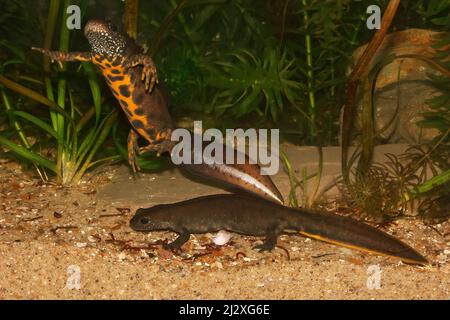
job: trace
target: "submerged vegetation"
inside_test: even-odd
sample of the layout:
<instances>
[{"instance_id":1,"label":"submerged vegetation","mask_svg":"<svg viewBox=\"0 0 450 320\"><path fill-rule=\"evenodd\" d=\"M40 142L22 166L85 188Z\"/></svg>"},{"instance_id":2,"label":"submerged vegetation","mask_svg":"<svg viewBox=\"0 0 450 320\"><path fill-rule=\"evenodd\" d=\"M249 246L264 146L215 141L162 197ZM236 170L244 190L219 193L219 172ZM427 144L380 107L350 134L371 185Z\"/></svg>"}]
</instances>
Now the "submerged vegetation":
<instances>
[{"instance_id":1,"label":"submerged vegetation","mask_svg":"<svg viewBox=\"0 0 450 320\"><path fill-rule=\"evenodd\" d=\"M128 31L138 39L155 59L159 74L170 94L170 111L175 120L187 118L203 119L207 127L280 127L283 138L297 144L338 145L340 108L344 97L347 70L353 50L370 40L374 31L366 29L367 5L376 5L385 8L389 0L362 1L336 0L207 0L125 1L125 10L122 1L97 0L91 7L91 1L27 0L0 0L2 11L0 15L0 142L8 150L8 154L21 160L24 165L30 166L46 181L53 175L60 184L76 184L87 170L97 165L126 159L126 134L128 125L103 81L89 63L54 64L29 49L33 46L61 50L83 51L89 49L81 31L69 31L65 26L66 9L69 4L80 5L84 22L91 18L108 19L119 25L124 21ZM449 76L445 72L438 76L431 76L443 94L429 101L431 110L425 114L421 126L438 128L440 135L428 145L411 149L406 167L399 167L395 157L384 168L369 162L364 164L362 177L347 183L346 189L355 203L373 216L385 216L409 199L449 188L448 161L433 162L436 157L448 156L450 117ZM449 32L450 27L450 0L406 0L401 2L390 29L395 30L417 27ZM146 170L159 169L164 161L150 154L139 158L139 165ZM416 176L418 167L431 163L438 166L434 177ZM300 182L290 173L292 188L305 187L306 172ZM446 70L450 69L444 53L434 61ZM418 150L424 150L423 159L414 156ZM450 42L448 36L439 43L443 47ZM314 200L314 195L306 201L310 206ZM139 3L139 11L131 9ZM297 203L291 193L291 203ZM320 179L320 173L311 175Z\"/></svg>"},{"instance_id":2,"label":"submerged vegetation","mask_svg":"<svg viewBox=\"0 0 450 320\"><path fill-rule=\"evenodd\" d=\"M383 65L374 67L375 70L370 70L367 82L369 90L364 89L364 99L363 118L369 119L364 124L361 140L361 146L346 166L351 169L354 160L359 156L358 164L353 170L353 180L348 173L341 185L343 192L348 198L349 203L379 221L389 220L395 217L417 214L430 221L439 221L450 216L449 204L450 198L450 98L448 93L450 89L450 38L448 33L439 34L435 44L436 54L432 59L421 55L408 54L391 57L387 60L406 58L425 61L436 74L427 74L439 94L425 102L430 110L422 113L423 119L417 123L421 127L434 129L438 132L432 140L422 145L414 145L398 158L391 154L386 155L389 160L386 164L372 163L372 156L377 134L374 129L374 89L377 76ZM450 1L433 1L429 3L428 11L420 11L427 18L434 16L431 20L433 24L444 27L447 32L450 28L450 18L447 14L438 19L434 15L444 12L449 12L450 6Z\"/></svg>"}]
</instances>

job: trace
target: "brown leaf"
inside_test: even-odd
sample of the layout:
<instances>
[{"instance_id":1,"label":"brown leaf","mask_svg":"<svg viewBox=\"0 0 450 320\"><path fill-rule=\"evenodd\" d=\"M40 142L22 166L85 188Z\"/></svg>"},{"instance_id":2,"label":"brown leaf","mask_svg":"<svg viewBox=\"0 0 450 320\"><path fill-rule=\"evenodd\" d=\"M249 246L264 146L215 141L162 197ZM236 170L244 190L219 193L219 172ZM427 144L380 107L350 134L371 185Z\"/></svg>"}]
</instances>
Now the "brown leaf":
<instances>
[{"instance_id":1,"label":"brown leaf","mask_svg":"<svg viewBox=\"0 0 450 320\"><path fill-rule=\"evenodd\" d=\"M129 208L117 208L115 209L121 213L121 214L125 214L130 212L132 210Z\"/></svg>"},{"instance_id":2,"label":"brown leaf","mask_svg":"<svg viewBox=\"0 0 450 320\"><path fill-rule=\"evenodd\" d=\"M351 263L357 265L361 266L364 265L364 261L360 259L349 257L348 256L346 260Z\"/></svg>"},{"instance_id":3,"label":"brown leaf","mask_svg":"<svg viewBox=\"0 0 450 320\"><path fill-rule=\"evenodd\" d=\"M156 251L158 257L164 259L171 259L173 257L173 253L170 251L163 248L158 248Z\"/></svg>"}]
</instances>

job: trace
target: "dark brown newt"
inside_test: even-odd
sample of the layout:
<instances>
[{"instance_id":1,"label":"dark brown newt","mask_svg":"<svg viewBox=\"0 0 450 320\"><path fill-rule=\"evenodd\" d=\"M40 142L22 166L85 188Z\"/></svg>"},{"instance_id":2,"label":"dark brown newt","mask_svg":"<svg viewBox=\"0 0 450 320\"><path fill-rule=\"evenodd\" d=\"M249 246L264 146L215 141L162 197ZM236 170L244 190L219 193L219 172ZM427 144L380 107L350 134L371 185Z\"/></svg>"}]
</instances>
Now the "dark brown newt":
<instances>
[{"instance_id":1,"label":"dark brown newt","mask_svg":"<svg viewBox=\"0 0 450 320\"><path fill-rule=\"evenodd\" d=\"M270 251L276 246L278 236L286 230L293 230L305 236L341 246L398 258L408 263L421 264L427 264L427 259L412 248L399 240L371 226L348 217L341 216L323 211L290 208L261 198L235 194L221 194L200 197L171 204L158 205L144 209L139 209L129 223L132 230L144 232L162 230L169 230L179 234L178 238L164 247L168 249L178 249L189 240L191 234L213 232L224 230L246 235L259 236L265 236L265 241L254 248L263 251Z\"/></svg>"},{"instance_id":2,"label":"dark brown newt","mask_svg":"<svg viewBox=\"0 0 450 320\"><path fill-rule=\"evenodd\" d=\"M34 49L50 57L52 61L91 61L100 69L110 89L125 113L132 127L128 137L128 160L134 172L140 170L135 157L138 152L155 151L159 154L171 151L175 143L170 138L174 127L167 106L167 99L158 85L157 71L154 63L150 56L144 54L142 48L131 38L125 34L118 31L113 24L100 20L90 20L85 24L84 33L91 47L91 52L71 52L51 51L38 48ZM274 201L282 203L283 198L269 176L260 175L260 166L246 162L246 164L190 165L183 165L186 169L201 176L226 183ZM144 147L139 149L138 142L139 135L149 143Z\"/></svg>"}]
</instances>

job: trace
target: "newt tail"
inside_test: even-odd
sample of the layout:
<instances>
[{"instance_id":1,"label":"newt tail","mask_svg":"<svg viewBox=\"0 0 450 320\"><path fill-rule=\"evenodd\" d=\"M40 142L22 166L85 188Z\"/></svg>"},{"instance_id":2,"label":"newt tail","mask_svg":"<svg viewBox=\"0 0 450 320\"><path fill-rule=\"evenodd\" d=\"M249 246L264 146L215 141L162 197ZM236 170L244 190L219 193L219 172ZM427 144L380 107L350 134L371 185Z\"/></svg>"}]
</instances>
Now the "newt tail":
<instances>
[{"instance_id":1,"label":"newt tail","mask_svg":"<svg viewBox=\"0 0 450 320\"><path fill-rule=\"evenodd\" d=\"M190 234L197 233L215 232L221 230L226 230L246 235L265 236L264 244L254 247L262 251L271 251L276 245L278 236L285 231L294 230L305 236L341 246L387 256L395 257L412 264L426 264L427 260L419 253L403 242L371 226L348 217L341 216L326 212L307 209L294 209L260 198L234 194L221 194L196 198L172 204L158 205L145 209L138 209L135 215L130 222L131 228L136 231L170 230L180 234L176 240L165 246L169 249L177 249L189 240Z\"/></svg>"}]
</instances>

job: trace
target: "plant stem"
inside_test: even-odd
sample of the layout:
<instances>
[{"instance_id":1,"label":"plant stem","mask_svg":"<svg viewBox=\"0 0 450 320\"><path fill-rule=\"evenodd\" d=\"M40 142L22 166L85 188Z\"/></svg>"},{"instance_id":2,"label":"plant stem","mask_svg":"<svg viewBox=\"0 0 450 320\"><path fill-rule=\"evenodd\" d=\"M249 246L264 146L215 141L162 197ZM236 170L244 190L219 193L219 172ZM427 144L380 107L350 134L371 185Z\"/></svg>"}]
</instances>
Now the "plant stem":
<instances>
[{"instance_id":1,"label":"plant stem","mask_svg":"<svg viewBox=\"0 0 450 320\"><path fill-rule=\"evenodd\" d=\"M313 60L312 57L312 49L311 34L306 33L305 38L306 55L307 69L307 81L308 79L307 88L308 92L309 104L310 125L309 127L311 136L314 137L316 136L316 108L314 88ZM309 17L307 7L307 0L302 0L303 8L304 6L303 15L304 24L307 28L309 21Z\"/></svg>"},{"instance_id":2,"label":"plant stem","mask_svg":"<svg viewBox=\"0 0 450 320\"><path fill-rule=\"evenodd\" d=\"M58 114L56 117L57 121L57 134L58 142L57 163L57 167L61 169L61 175L64 175L65 173L66 166L71 163L69 154L69 151L65 145L65 120L62 115ZM68 16L66 10L71 0L65 0L62 7L63 11L61 25L60 30L61 28L59 43L59 50L62 51L67 52L69 47L69 38L70 32L66 25L66 23ZM57 102L59 106L63 109L65 109L66 87L66 81L64 72L67 70L66 63L62 62L61 64L63 73L59 78L58 83ZM57 176L59 181L64 181L64 177ZM63 163L65 159L68 163Z\"/></svg>"},{"instance_id":3,"label":"plant stem","mask_svg":"<svg viewBox=\"0 0 450 320\"><path fill-rule=\"evenodd\" d=\"M50 50L52 43L59 10L60 2L59 0L51 0L50 2L48 14L47 19L47 24L45 34L44 43L43 48ZM47 98L52 101L55 101L53 91L51 80L48 75L51 71L51 63L49 58L44 55L43 58L43 63L44 73L46 74L45 79ZM51 111L51 117L54 131L57 131L57 114Z\"/></svg>"},{"instance_id":4,"label":"plant stem","mask_svg":"<svg viewBox=\"0 0 450 320\"><path fill-rule=\"evenodd\" d=\"M47 23L44 41L44 49L51 49L56 24L60 5L60 0L51 0L50 2L48 14L47 19ZM45 82L47 97L50 101L55 101L51 80L48 75L51 71L51 63L48 57L44 56L43 59L44 73L46 74L45 78ZM50 112L50 116L52 121L53 129L58 133L58 114L54 112ZM61 168L58 163L56 166L56 172L57 180L60 181L61 175Z\"/></svg>"},{"instance_id":5,"label":"plant stem","mask_svg":"<svg viewBox=\"0 0 450 320\"><path fill-rule=\"evenodd\" d=\"M323 171L323 150L322 146L318 146L317 148L319 157L318 168L317 174L316 176L314 190L310 198L309 199L308 207L312 207L317 199L317 196L320 184Z\"/></svg>"},{"instance_id":6,"label":"plant stem","mask_svg":"<svg viewBox=\"0 0 450 320\"><path fill-rule=\"evenodd\" d=\"M177 16L178 16L185 30L186 34L190 34L187 32L189 31L184 19L180 14L181 10L187 5L188 0L181 0L179 3L172 11L169 15L167 15L161 23L159 28L154 37L154 40L151 47L151 54L154 55L160 47L164 36L170 28L174 21ZM172 6L176 6L175 5L172 1Z\"/></svg>"},{"instance_id":7,"label":"plant stem","mask_svg":"<svg viewBox=\"0 0 450 320\"><path fill-rule=\"evenodd\" d=\"M427 153L423 155L423 157L413 165L413 170L417 170L423 161L430 157L430 156L440 144L444 143L443 142L447 137L450 133L450 127L446 132L442 134L442 135L439 139Z\"/></svg>"},{"instance_id":8,"label":"plant stem","mask_svg":"<svg viewBox=\"0 0 450 320\"><path fill-rule=\"evenodd\" d=\"M281 158L286 168L288 175L290 184L289 201L289 205L293 207L298 207L298 203L296 195L296 191L298 184L296 180L295 173L289 160L286 154L282 151L280 151Z\"/></svg>"},{"instance_id":9,"label":"plant stem","mask_svg":"<svg viewBox=\"0 0 450 320\"><path fill-rule=\"evenodd\" d=\"M127 33L131 38L136 39L137 37L138 22L138 18L139 0L127 0L125 1L124 12L124 26Z\"/></svg>"},{"instance_id":10,"label":"plant stem","mask_svg":"<svg viewBox=\"0 0 450 320\"><path fill-rule=\"evenodd\" d=\"M358 60L350 76L345 89L345 100L343 106L343 118L341 138L342 149L341 160L341 164L343 177L346 184L349 184L349 178L347 162L348 156L348 148L350 144L351 134L353 126L355 111L355 106L356 94L360 81L367 69L372 59L386 35L395 16L401 0L390 0L382 18L380 29L375 34Z\"/></svg>"}]
</instances>

